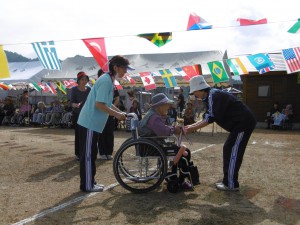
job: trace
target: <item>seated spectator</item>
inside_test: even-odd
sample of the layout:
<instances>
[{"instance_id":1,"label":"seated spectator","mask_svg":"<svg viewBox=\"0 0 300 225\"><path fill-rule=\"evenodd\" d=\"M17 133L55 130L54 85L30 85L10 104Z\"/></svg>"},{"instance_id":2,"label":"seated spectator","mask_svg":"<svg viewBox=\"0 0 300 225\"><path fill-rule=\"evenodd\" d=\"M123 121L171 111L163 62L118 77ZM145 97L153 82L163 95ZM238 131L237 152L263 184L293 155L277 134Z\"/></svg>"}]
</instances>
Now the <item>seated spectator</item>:
<instances>
[{"instance_id":1,"label":"seated spectator","mask_svg":"<svg viewBox=\"0 0 300 225\"><path fill-rule=\"evenodd\" d=\"M71 122L73 107L72 109L72 104L70 100L69 100L65 103L64 107L64 111L61 122L61 126L64 127L68 127L68 126Z\"/></svg>"},{"instance_id":2,"label":"seated spectator","mask_svg":"<svg viewBox=\"0 0 300 225\"><path fill-rule=\"evenodd\" d=\"M282 122L284 121L285 117L285 115L277 111L276 113L275 111L274 115L273 113L271 117L273 122L272 124L272 128L274 129L278 128L282 126Z\"/></svg>"},{"instance_id":3,"label":"seated spectator","mask_svg":"<svg viewBox=\"0 0 300 225\"><path fill-rule=\"evenodd\" d=\"M8 96L9 97L6 97L3 108L4 117L2 121L3 125L4 123L6 124L10 124L11 120L11 118L14 114L15 113L15 109L16 109L12 99Z\"/></svg>"},{"instance_id":4,"label":"seated spectator","mask_svg":"<svg viewBox=\"0 0 300 225\"><path fill-rule=\"evenodd\" d=\"M135 113L138 117L139 120L143 119L142 118L142 113L140 107L140 105L137 99L134 99L132 102L132 106L130 108L130 113Z\"/></svg>"},{"instance_id":5,"label":"seated spectator","mask_svg":"<svg viewBox=\"0 0 300 225\"><path fill-rule=\"evenodd\" d=\"M183 117L184 121L184 126L189 125L195 123L194 116L193 104L190 100L188 103L187 101L186 109L185 109Z\"/></svg>"},{"instance_id":6,"label":"seated spectator","mask_svg":"<svg viewBox=\"0 0 300 225\"><path fill-rule=\"evenodd\" d=\"M174 134L179 134L181 130L180 126L172 126L166 125L166 119L168 110L170 106L174 104L174 101L170 100L164 93L160 93L153 96L151 100L151 106L149 110L140 122L139 125L139 133L141 137L165 136L170 136ZM189 162L191 156L190 151L186 148L187 154L186 156L182 155L179 161L178 166L182 169L180 169L183 173L187 174L189 170L186 162ZM185 179L180 181L183 188L191 188L191 184ZM162 139L154 139L158 144L164 148L166 142ZM176 155L180 147L174 144L171 146ZM170 147L167 148L170 149Z\"/></svg>"},{"instance_id":7,"label":"seated spectator","mask_svg":"<svg viewBox=\"0 0 300 225\"><path fill-rule=\"evenodd\" d=\"M50 117L49 121L45 123L46 125L50 126L54 125L54 126L58 124L61 121L58 121L62 118L63 108L59 99L56 99L53 104L53 105L50 115L48 113L46 116L46 121L47 119L47 115L49 119L49 117Z\"/></svg>"},{"instance_id":8,"label":"seated spectator","mask_svg":"<svg viewBox=\"0 0 300 225\"><path fill-rule=\"evenodd\" d=\"M18 111L16 110L11 120L11 123L14 124L22 125L24 123L22 122L25 117L31 117L31 113L32 107L29 103L29 99L28 95L25 95L21 97L21 101L20 106Z\"/></svg>"},{"instance_id":9,"label":"seated spectator","mask_svg":"<svg viewBox=\"0 0 300 225\"><path fill-rule=\"evenodd\" d=\"M37 105L37 110L36 108L33 114L32 123L36 125L41 125L45 123L46 109L45 103L43 101L39 101Z\"/></svg>"},{"instance_id":10,"label":"seated spectator","mask_svg":"<svg viewBox=\"0 0 300 225\"><path fill-rule=\"evenodd\" d=\"M271 124L275 123L274 122L274 117L272 115L276 114L274 113L279 113L282 111L279 108L278 103L274 103L272 108L271 109L267 114L267 119L264 121L267 122L267 129L270 129L271 128Z\"/></svg>"}]
</instances>

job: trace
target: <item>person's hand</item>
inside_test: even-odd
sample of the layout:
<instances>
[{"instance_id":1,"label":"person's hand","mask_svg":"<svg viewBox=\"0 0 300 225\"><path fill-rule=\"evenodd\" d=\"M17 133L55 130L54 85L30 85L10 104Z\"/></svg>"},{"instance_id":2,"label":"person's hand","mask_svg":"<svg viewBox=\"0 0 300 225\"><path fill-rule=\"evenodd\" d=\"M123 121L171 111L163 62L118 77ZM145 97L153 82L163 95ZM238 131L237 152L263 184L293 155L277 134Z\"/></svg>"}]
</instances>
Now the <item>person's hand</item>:
<instances>
[{"instance_id":1,"label":"person's hand","mask_svg":"<svg viewBox=\"0 0 300 225\"><path fill-rule=\"evenodd\" d=\"M119 113L115 116L118 120L122 120L121 121L126 119L126 114L122 112L117 112Z\"/></svg>"},{"instance_id":2,"label":"person's hand","mask_svg":"<svg viewBox=\"0 0 300 225\"><path fill-rule=\"evenodd\" d=\"M82 102L79 103L75 104L77 103L73 104L76 106L73 108L80 108Z\"/></svg>"},{"instance_id":3,"label":"person's hand","mask_svg":"<svg viewBox=\"0 0 300 225\"><path fill-rule=\"evenodd\" d=\"M196 130L195 127L191 126L192 125L188 125L184 127L184 128L186 132L187 133L191 133Z\"/></svg>"}]
</instances>

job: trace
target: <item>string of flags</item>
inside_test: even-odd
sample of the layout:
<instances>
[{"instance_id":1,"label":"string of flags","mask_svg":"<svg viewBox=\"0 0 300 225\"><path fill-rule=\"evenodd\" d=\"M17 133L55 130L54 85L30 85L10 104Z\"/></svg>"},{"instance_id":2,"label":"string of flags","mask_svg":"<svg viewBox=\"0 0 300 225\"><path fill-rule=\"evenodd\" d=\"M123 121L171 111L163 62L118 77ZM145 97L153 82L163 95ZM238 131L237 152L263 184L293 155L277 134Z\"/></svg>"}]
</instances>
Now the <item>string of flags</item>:
<instances>
[{"instance_id":1,"label":"string of flags","mask_svg":"<svg viewBox=\"0 0 300 225\"><path fill-rule=\"evenodd\" d=\"M33 48L44 68L50 70L62 70L61 64L56 50L54 41L47 42L40 42L32 43ZM105 43L105 38L92 38L88 39L82 39L82 40L93 56L99 65L104 71L108 71L108 60ZM201 74L201 71L198 71L196 67L192 66L186 66L174 69L177 71L173 72L168 68L158 71L158 74L162 76L164 82L167 88L177 87L177 83L174 74L181 75L187 81L193 76ZM300 47L295 48L282 49L282 53L287 69L287 73L292 73L300 70ZM253 55L247 56L251 63L258 71L261 74L274 70L276 66L271 60L268 54L260 53ZM218 61L213 62L208 62L208 66L211 72L214 83L225 82L229 80L228 74L224 68L224 62ZM136 35L147 40L159 47L163 46L172 40L172 32L140 34ZM195 13L191 13L188 20L187 31L194 30L209 29L213 29L213 25ZM226 62L232 71L234 75L248 74L248 71L239 58L232 59L227 59ZM0 44L0 78L8 78L10 77L7 59L2 46ZM243 18L238 18L237 20L241 26L257 25L268 23L266 18L254 20ZM151 77L151 74L140 73L144 85L149 90L156 88L154 81ZM54 93L56 88L65 93L63 86L68 88L68 85L58 83L52 86L48 84L50 90ZM290 33L300 33L300 18L288 31ZM124 77L133 85L135 81L129 76ZM4 82L0 87L3 89Z\"/></svg>"}]
</instances>

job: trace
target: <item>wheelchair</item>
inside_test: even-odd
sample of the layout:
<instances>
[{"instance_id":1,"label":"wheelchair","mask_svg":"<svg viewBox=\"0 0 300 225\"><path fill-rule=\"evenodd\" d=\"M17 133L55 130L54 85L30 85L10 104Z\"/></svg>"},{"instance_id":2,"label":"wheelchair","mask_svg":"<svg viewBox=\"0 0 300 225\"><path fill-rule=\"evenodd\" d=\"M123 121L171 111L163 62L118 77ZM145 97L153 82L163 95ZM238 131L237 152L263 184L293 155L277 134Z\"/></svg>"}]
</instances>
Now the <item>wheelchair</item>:
<instances>
[{"instance_id":1,"label":"wheelchair","mask_svg":"<svg viewBox=\"0 0 300 225\"><path fill-rule=\"evenodd\" d=\"M177 153L173 147L171 146L178 143L176 136L160 137L140 137L138 133L138 117L133 113L129 113L126 117L132 117L131 122L131 127L132 137L127 139L119 148L114 157L113 166L113 170L115 178L122 187L133 193L145 193L150 192L159 187L164 180L168 181L168 177L174 177L174 173L167 172L172 166L173 160ZM168 182L168 191L175 193L178 191L177 184L170 182L170 185ZM165 145L163 146L157 143L157 139L164 140Z\"/></svg>"}]
</instances>

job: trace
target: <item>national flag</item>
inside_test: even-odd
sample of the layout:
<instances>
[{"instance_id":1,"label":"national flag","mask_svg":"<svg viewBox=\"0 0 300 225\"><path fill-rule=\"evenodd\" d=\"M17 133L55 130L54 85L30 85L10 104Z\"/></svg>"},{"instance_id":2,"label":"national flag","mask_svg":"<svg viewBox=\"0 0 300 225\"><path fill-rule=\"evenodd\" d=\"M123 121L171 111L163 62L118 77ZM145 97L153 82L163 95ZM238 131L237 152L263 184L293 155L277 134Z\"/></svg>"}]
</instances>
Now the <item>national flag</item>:
<instances>
[{"instance_id":1,"label":"national flag","mask_svg":"<svg viewBox=\"0 0 300 225\"><path fill-rule=\"evenodd\" d=\"M108 72L109 71L108 66L108 59L106 51L105 42L104 38L94 38L90 39L82 39L85 44L97 62L104 72Z\"/></svg>"},{"instance_id":2,"label":"national flag","mask_svg":"<svg viewBox=\"0 0 300 225\"><path fill-rule=\"evenodd\" d=\"M237 20L240 24L240 26L256 25L265 24L267 24L267 19L265 18L258 20L254 20L242 18L238 18Z\"/></svg>"},{"instance_id":3,"label":"national flag","mask_svg":"<svg viewBox=\"0 0 300 225\"><path fill-rule=\"evenodd\" d=\"M190 79L195 76L200 75L200 74L196 72L198 71L196 71L194 66L183 66L182 69L189 77Z\"/></svg>"},{"instance_id":4,"label":"national flag","mask_svg":"<svg viewBox=\"0 0 300 225\"><path fill-rule=\"evenodd\" d=\"M42 90L46 93L49 93L50 91L50 90L47 85L45 85L42 83L38 83L38 84Z\"/></svg>"},{"instance_id":5,"label":"national flag","mask_svg":"<svg viewBox=\"0 0 300 225\"><path fill-rule=\"evenodd\" d=\"M64 83L65 87L69 89L73 87L72 86L69 81L65 80L63 80L63 85Z\"/></svg>"},{"instance_id":6,"label":"national flag","mask_svg":"<svg viewBox=\"0 0 300 225\"><path fill-rule=\"evenodd\" d=\"M119 90L123 90L123 88L119 82L119 81L115 79L114 82L114 84L118 91Z\"/></svg>"},{"instance_id":7,"label":"national flag","mask_svg":"<svg viewBox=\"0 0 300 225\"><path fill-rule=\"evenodd\" d=\"M33 82L29 83L29 86L39 92L41 89L41 87L37 84L38 83Z\"/></svg>"},{"instance_id":8,"label":"national flag","mask_svg":"<svg viewBox=\"0 0 300 225\"><path fill-rule=\"evenodd\" d=\"M285 62L285 63L287 67L287 73L291 73L296 72L300 70L300 47L296 47L296 48L283 49L282 52Z\"/></svg>"},{"instance_id":9,"label":"national flag","mask_svg":"<svg viewBox=\"0 0 300 225\"><path fill-rule=\"evenodd\" d=\"M227 59L227 63L228 65L231 69L235 76L236 75L248 74L248 72L246 68L242 62L241 62L240 58L235 58L231 59Z\"/></svg>"},{"instance_id":10,"label":"national flag","mask_svg":"<svg viewBox=\"0 0 300 225\"><path fill-rule=\"evenodd\" d=\"M159 47L164 46L164 45L172 40L172 32L165 32L163 33L154 33L144 34L140 34L137 36L144 38L148 40L154 44Z\"/></svg>"},{"instance_id":11,"label":"national flag","mask_svg":"<svg viewBox=\"0 0 300 225\"><path fill-rule=\"evenodd\" d=\"M2 88L4 90L10 90L10 87L7 85L3 83L0 83L0 88Z\"/></svg>"},{"instance_id":12,"label":"national flag","mask_svg":"<svg viewBox=\"0 0 300 225\"><path fill-rule=\"evenodd\" d=\"M159 70L159 71L164 82L166 86L166 88L177 87L177 83L175 78L169 69L164 69L166 70Z\"/></svg>"},{"instance_id":13,"label":"national flag","mask_svg":"<svg viewBox=\"0 0 300 225\"><path fill-rule=\"evenodd\" d=\"M271 71L275 69L275 65L271 66L261 69L259 71L258 70L259 74L263 74Z\"/></svg>"},{"instance_id":14,"label":"national flag","mask_svg":"<svg viewBox=\"0 0 300 225\"><path fill-rule=\"evenodd\" d=\"M47 42L40 42L32 43L32 45L38 57L40 62L41 62L45 69L54 70L61 70L61 64L58 57L55 47L54 41L51 41Z\"/></svg>"},{"instance_id":15,"label":"national flag","mask_svg":"<svg viewBox=\"0 0 300 225\"><path fill-rule=\"evenodd\" d=\"M47 86L51 93L56 94L57 94L57 92L52 82L48 82L44 84Z\"/></svg>"},{"instance_id":16,"label":"national flag","mask_svg":"<svg viewBox=\"0 0 300 225\"><path fill-rule=\"evenodd\" d=\"M212 61L214 62L209 62L207 63L211 73L214 84L215 83L225 82L229 80L228 74L227 73L222 62L220 61Z\"/></svg>"},{"instance_id":17,"label":"national flag","mask_svg":"<svg viewBox=\"0 0 300 225\"><path fill-rule=\"evenodd\" d=\"M189 17L189 19L187 27L187 31L192 30L211 29L212 28L212 24L209 23L205 20L199 16L195 13L191 13Z\"/></svg>"},{"instance_id":18,"label":"national flag","mask_svg":"<svg viewBox=\"0 0 300 225\"><path fill-rule=\"evenodd\" d=\"M71 79L68 81L71 87L79 86L78 85L78 83L73 79Z\"/></svg>"},{"instance_id":19,"label":"national flag","mask_svg":"<svg viewBox=\"0 0 300 225\"><path fill-rule=\"evenodd\" d=\"M62 93L66 95L67 93L66 88L63 84L63 83L59 81L57 82L56 83L57 87Z\"/></svg>"},{"instance_id":20,"label":"national flag","mask_svg":"<svg viewBox=\"0 0 300 225\"><path fill-rule=\"evenodd\" d=\"M8 84L9 88L13 90L17 90L17 89L14 85L10 84Z\"/></svg>"},{"instance_id":21,"label":"national flag","mask_svg":"<svg viewBox=\"0 0 300 225\"><path fill-rule=\"evenodd\" d=\"M152 77L151 72L142 72L140 73L139 73L141 77L141 79L145 88L146 91L154 89L156 89L156 84L155 84L153 76Z\"/></svg>"},{"instance_id":22,"label":"national flag","mask_svg":"<svg viewBox=\"0 0 300 225\"><path fill-rule=\"evenodd\" d=\"M300 33L300 17L297 22L287 31L290 33Z\"/></svg>"},{"instance_id":23,"label":"national flag","mask_svg":"<svg viewBox=\"0 0 300 225\"><path fill-rule=\"evenodd\" d=\"M134 79L128 74L127 75L126 73L124 78L132 84L134 85L136 83Z\"/></svg>"},{"instance_id":24,"label":"national flag","mask_svg":"<svg viewBox=\"0 0 300 225\"><path fill-rule=\"evenodd\" d=\"M3 49L3 47L4 46L0 45L0 78L9 78L10 76L8 63L6 55Z\"/></svg>"},{"instance_id":25,"label":"national flag","mask_svg":"<svg viewBox=\"0 0 300 225\"><path fill-rule=\"evenodd\" d=\"M176 72L184 78L184 80L189 81L190 79L190 78L185 72L185 70L184 72L182 68L175 68Z\"/></svg>"},{"instance_id":26,"label":"national flag","mask_svg":"<svg viewBox=\"0 0 300 225\"><path fill-rule=\"evenodd\" d=\"M275 67L274 63L272 62L268 54L261 53L257 53L259 54L251 55L247 56L247 57L252 65L254 66L259 73L264 73L265 71L262 69L270 70L268 71L273 70ZM268 68L270 69L265 69Z\"/></svg>"}]
</instances>

